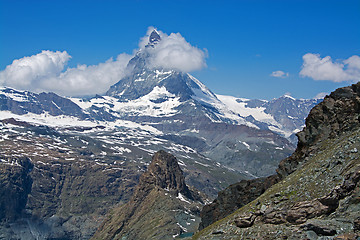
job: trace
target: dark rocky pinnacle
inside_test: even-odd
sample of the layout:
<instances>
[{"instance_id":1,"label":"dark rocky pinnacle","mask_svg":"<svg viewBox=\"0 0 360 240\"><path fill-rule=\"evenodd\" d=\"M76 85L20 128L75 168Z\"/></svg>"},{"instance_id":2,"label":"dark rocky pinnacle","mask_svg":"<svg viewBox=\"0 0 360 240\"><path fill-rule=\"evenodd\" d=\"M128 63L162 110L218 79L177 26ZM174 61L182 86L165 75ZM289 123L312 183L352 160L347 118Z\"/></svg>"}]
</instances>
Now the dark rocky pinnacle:
<instances>
[{"instance_id":1,"label":"dark rocky pinnacle","mask_svg":"<svg viewBox=\"0 0 360 240\"><path fill-rule=\"evenodd\" d=\"M150 35L149 38L149 44L154 44L158 43L161 39L161 38L157 31L156 30L155 28Z\"/></svg>"}]
</instances>

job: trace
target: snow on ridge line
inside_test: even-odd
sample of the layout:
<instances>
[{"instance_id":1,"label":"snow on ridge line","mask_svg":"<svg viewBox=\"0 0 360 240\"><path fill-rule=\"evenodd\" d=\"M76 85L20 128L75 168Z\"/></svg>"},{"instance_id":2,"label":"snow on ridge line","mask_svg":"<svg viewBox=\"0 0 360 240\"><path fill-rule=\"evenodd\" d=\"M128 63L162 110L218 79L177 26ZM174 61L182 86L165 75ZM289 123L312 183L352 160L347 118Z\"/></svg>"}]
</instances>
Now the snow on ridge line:
<instances>
[{"instance_id":1,"label":"snow on ridge line","mask_svg":"<svg viewBox=\"0 0 360 240\"><path fill-rule=\"evenodd\" d=\"M61 115L57 116L53 116L47 113L37 114L32 113L28 113L23 115L19 115L12 113L9 111L1 111L0 114L0 120L6 119L9 118L13 118L18 120L41 125L46 125L52 127L70 127L74 126L93 127L97 126L98 125L94 122L87 120L79 120L78 118L70 116Z\"/></svg>"},{"instance_id":2,"label":"snow on ridge line","mask_svg":"<svg viewBox=\"0 0 360 240\"><path fill-rule=\"evenodd\" d=\"M151 92L146 95L134 100L130 100L126 102L121 102L116 98L109 96L104 96L97 98L93 98L89 100L85 100L76 98L69 98L71 100L85 111L92 107L92 106L103 107L106 109L111 110L115 112L123 112L130 113L134 115L159 117L160 116L171 116L178 112L174 109L181 104L178 97L168 91L165 86L160 87L156 86ZM159 99L163 99L165 100L157 103L153 101Z\"/></svg>"},{"instance_id":3,"label":"snow on ridge line","mask_svg":"<svg viewBox=\"0 0 360 240\"><path fill-rule=\"evenodd\" d=\"M217 98L215 94L214 94L200 81L191 75L189 74L187 74L189 78L197 84L201 90L201 91L207 95L212 97L216 99Z\"/></svg>"},{"instance_id":4,"label":"snow on ridge line","mask_svg":"<svg viewBox=\"0 0 360 240\"><path fill-rule=\"evenodd\" d=\"M244 117L253 116L257 121L266 122L274 125L278 125L277 121L269 114L265 113L265 108L263 107L251 108L246 106L248 100L247 100L240 102L236 101L237 99L241 99L231 96L221 95L217 95L220 101L224 103L230 110Z\"/></svg>"},{"instance_id":5,"label":"snow on ridge line","mask_svg":"<svg viewBox=\"0 0 360 240\"><path fill-rule=\"evenodd\" d=\"M216 113L213 113L220 119L228 119L232 120L237 123L235 124L245 125L254 128L259 129L259 127L252 123L248 121L247 121L240 115L235 111L231 109L214 94L202 83L197 79L191 75L187 74L188 76L199 88L190 87L194 94L195 95L191 97L196 101L198 101L211 106L218 110L220 114ZM214 122L220 122L213 119L209 116L208 117Z\"/></svg>"},{"instance_id":6,"label":"snow on ridge line","mask_svg":"<svg viewBox=\"0 0 360 240\"><path fill-rule=\"evenodd\" d=\"M215 115L220 119L227 119L231 120L235 122L239 125L245 125L252 128L259 129L259 127L252 123L244 119L244 117L233 109L229 108L229 106L223 102L218 98L214 95L212 94L206 95L208 94L201 89L199 89L191 88L195 95L191 97L193 98L193 99L200 102L213 107L219 111L219 113L214 112ZM222 121L217 121L208 116L213 122L220 122Z\"/></svg>"},{"instance_id":7,"label":"snow on ridge line","mask_svg":"<svg viewBox=\"0 0 360 240\"><path fill-rule=\"evenodd\" d=\"M296 99L290 95L289 94L285 94L281 97L284 98L288 98L294 101L296 101Z\"/></svg>"},{"instance_id":8,"label":"snow on ridge line","mask_svg":"<svg viewBox=\"0 0 360 240\"><path fill-rule=\"evenodd\" d=\"M12 113L9 111L0 111L0 120L11 118L17 119L17 120L35 124L40 125L45 125L51 127L91 127L104 126L110 129L113 129L119 127L123 127L135 129L141 129L148 132L158 135L162 135L163 133L157 129L151 126L137 123L125 120L116 120L115 122L99 121L81 120L75 117L62 115L58 116L53 116L47 113L38 114L30 113L23 115L19 115Z\"/></svg>"},{"instance_id":9,"label":"snow on ridge line","mask_svg":"<svg viewBox=\"0 0 360 240\"><path fill-rule=\"evenodd\" d=\"M13 88L5 87L0 87L0 95L4 95L9 98L15 101L20 102L25 102L29 100L28 98L31 93L27 91L17 90ZM14 92L4 92L4 90L10 90Z\"/></svg>"}]
</instances>

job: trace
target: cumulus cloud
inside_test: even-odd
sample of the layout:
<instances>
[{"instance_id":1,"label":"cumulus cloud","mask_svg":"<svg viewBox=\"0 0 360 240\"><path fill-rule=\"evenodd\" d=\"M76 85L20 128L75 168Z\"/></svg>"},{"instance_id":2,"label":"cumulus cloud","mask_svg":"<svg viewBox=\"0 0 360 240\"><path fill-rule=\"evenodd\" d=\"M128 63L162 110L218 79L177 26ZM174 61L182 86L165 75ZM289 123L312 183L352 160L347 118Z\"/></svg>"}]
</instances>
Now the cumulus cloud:
<instances>
[{"instance_id":1,"label":"cumulus cloud","mask_svg":"<svg viewBox=\"0 0 360 240\"><path fill-rule=\"evenodd\" d=\"M79 65L75 68L69 68L65 69L66 64L71 57L66 51L61 52L43 51L41 53L28 57L15 60L0 73L0 84L6 86L24 90L28 90L37 92L46 91L52 91L66 96L85 95L89 95L99 93L103 93L113 84L120 80L125 74L125 69L130 56L126 54L120 54L116 60L110 59L106 62L91 66L83 65Z\"/></svg>"},{"instance_id":2,"label":"cumulus cloud","mask_svg":"<svg viewBox=\"0 0 360 240\"><path fill-rule=\"evenodd\" d=\"M199 70L206 67L206 63L207 51L198 48L193 46L189 43L182 37L180 33L172 33L169 35L157 30L161 38L161 40L153 47L144 47L147 45L149 36L154 29L152 26L148 30L147 35L141 39L139 47L150 54L147 60L148 67L158 68L173 69L183 72L189 72Z\"/></svg>"},{"instance_id":3,"label":"cumulus cloud","mask_svg":"<svg viewBox=\"0 0 360 240\"><path fill-rule=\"evenodd\" d=\"M0 72L0 83L17 88L23 89L27 89L32 88L33 84L37 81L39 81L43 78L53 77L59 74L64 68L68 61L72 57L65 51L62 52L58 51L54 52L50 51L42 51L41 53L28 57L24 57L20 59L14 60L11 65L8 65L4 71Z\"/></svg>"},{"instance_id":4,"label":"cumulus cloud","mask_svg":"<svg viewBox=\"0 0 360 240\"><path fill-rule=\"evenodd\" d=\"M270 74L270 76L280 78L285 78L289 76L289 73L286 73L282 71L278 70L279 71L275 71Z\"/></svg>"},{"instance_id":5,"label":"cumulus cloud","mask_svg":"<svg viewBox=\"0 0 360 240\"><path fill-rule=\"evenodd\" d=\"M305 77L309 77L315 80L326 80L335 82L352 81L360 81L360 56L355 55L343 61L339 60L334 63L329 55L323 58L321 58L319 54L306 53L303 57L303 63L302 68L300 72L300 76Z\"/></svg>"}]
</instances>

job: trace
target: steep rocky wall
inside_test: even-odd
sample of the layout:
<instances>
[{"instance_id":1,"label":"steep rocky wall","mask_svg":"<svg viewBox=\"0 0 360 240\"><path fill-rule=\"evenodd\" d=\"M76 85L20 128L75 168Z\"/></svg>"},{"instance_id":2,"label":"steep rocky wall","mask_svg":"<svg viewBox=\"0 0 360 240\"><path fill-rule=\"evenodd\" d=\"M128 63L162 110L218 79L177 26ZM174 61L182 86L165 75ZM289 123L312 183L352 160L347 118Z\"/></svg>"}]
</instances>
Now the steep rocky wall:
<instances>
[{"instance_id":1,"label":"steep rocky wall","mask_svg":"<svg viewBox=\"0 0 360 240\"><path fill-rule=\"evenodd\" d=\"M15 158L1 157L0 155L0 161L3 162L0 166L0 221L13 221L21 216L25 208L27 202L28 196L31 190L32 184L32 179L30 176L30 171L32 170L33 166L28 158Z\"/></svg>"}]
</instances>

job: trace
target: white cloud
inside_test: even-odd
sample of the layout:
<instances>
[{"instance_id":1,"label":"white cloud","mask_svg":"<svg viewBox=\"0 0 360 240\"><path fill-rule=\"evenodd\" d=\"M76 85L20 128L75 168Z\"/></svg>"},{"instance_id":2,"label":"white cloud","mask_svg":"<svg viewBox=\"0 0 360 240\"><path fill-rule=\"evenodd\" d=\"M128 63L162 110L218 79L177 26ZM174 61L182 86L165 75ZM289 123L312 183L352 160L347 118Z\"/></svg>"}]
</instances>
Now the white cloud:
<instances>
[{"instance_id":1,"label":"white cloud","mask_svg":"<svg viewBox=\"0 0 360 240\"><path fill-rule=\"evenodd\" d=\"M4 71L0 72L0 84L6 86L24 90L28 90L37 92L46 91L52 91L66 96L99 94L103 93L113 84L120 80L125 74L125 68L130 58L128 54L120 54L115 61L112 58L104 63L90 66L84 65L79 65L75 68L68 68L63 72L64 68L71 56L65 51L61 52L43 51L40 53L32 56L14 60L12 64L8 65Z\"/></svg>"},{"instance_id":2,"label":"white cloud","mask_svg":"<svg viewBox=\"0 0 360 240\"><path fill-rule=\"evenodd\" d=\"M54 91L60 94L73 96L80 95L102 94L108 90L110 86L116 83L126 75L126 66L131 57L130 55L124 54L119 54L116 60L110 59L103 63L96 65L86 66L88 65L79 65L75 68L69 68L64 72L57 76L49 79L44 79L39 87L47 91Z\"/></svg>"},{"instance_id":3,"label":"white cloud","mask_svg":"<svg viewBox=\"0 0 360 240\"><path fill-rule=\"evenodd\" d=\"M282 71L278 70L279 71L275 71L270 74L270 76L280 78L285 78L289 76L289 73L286 73Z\"/></svg>"},{"instance_id":4,"label":"white cloud","mask_svg":"<svg viewBox=\"0 0 360 240\"><path fill-rule=\"evenodd\" d=\"M59 74L64 68L68 61L72 57L65 51L62 52L58 51L54 52L50 51L42 51L41 53L28 57L24 57L20 59L14 60L11 65L8 65L4 71L0 72L0 84L22 89L27 89L32 88L33 84L41 79L55 76Z\"/></svg>"},{"instance_id":5,"label":"white cloud","mask_svg":"<svg viewBox=\"0 0 360 240\"><path fill-rule=\"evenodd\" d=\"M323 57L322 59L319 54L306 53L303 57L303 63L302 68L300 72L300 76L305 77L309 77L315 80L326 80L335 82L352 81L360 81L360 56L355 55L345 60L341 61L333 62L330 56Z\"/></svg>"},{"instance_id":6,"label":"white cloud","mask_svg":"<svg viewBox=\"0 0 360 240\"><path fill-rule=\"evenodd\" d=\"M154 47L150 47L146 48L145 47L148 42L148 38L150 34L154 29L152 26L148 30L147 35L141 39L139 46L142 50L143 49L149 53L149 57L147 63L149 67L170 69L174 69L183 72L189 72L202 69L202 68L206 67L206 60L207 54L206 50L202 50L198 48L193 46L189 43L182 37L180 33L171 33L169 36L161 31L157 31L161 37L161 41L157 43Z\"/></svg>"}]
</instances>

